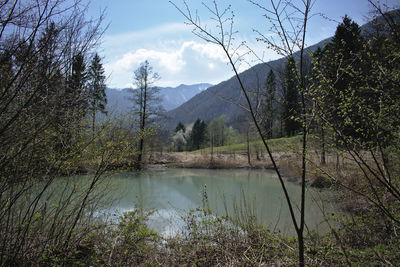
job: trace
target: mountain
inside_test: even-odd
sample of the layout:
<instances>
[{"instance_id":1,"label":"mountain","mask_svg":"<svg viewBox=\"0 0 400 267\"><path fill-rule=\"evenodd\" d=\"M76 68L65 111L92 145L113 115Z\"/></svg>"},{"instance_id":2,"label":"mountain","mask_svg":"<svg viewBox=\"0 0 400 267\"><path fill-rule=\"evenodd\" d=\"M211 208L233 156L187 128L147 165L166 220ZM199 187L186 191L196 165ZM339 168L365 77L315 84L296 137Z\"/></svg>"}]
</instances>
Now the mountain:
<instances>
[{"instance_id":1,"label":"mountain","mask_svg":"<svg viewBox=\"0 0 400 267\"><path fill-rule=\"evenodd\" d=\"M213 85L202 82L201 84L187 85L182 84L177 87L166 87L160 88L160 91L162 102L163 107L168 111L173 109L188 101L190 99Z\"/></svg>"},{"instance_id":2,"label":"mountain","mask_svg":"<svg viewBox=\"0 0 400 267\"><path fill-rule=\"evenodd\" d=\"M247 116L247 111L239 106L247 106L243 93L242 93L236 75L229 79L207 89L194 97L180 106L168 112L167 128L171 130L180 122L187 124L194 122L198 118L209 122L214 118L222 115L226 115L227 123L234 126L242 116ZM258 64L239 74L246 90L255 92L264 86L268 72L272 69L279 79L279 74L286 64L286 58L283 58L265 63ZM330 37L315 45L308 47L307 52L315 51L318 47L322 47L330 41ZM297 53L294 57L299 56Z\"/></svg>"},{"instance_id":3,"label":"mountain","mask_svg":"<svg viewBox=\"0 0 400 267\"><path fill-rule=\"evenodd\" d=\"M204 83L199 83L201 84L187 85L182 84L176 87L160 87L160 97L162 101L161 105L168 111L177 107L183 103L187 101L197 94L205 90L213 85ZM106 93L108 102L106 108L109 113L114 114L120 114L126 112L130 110L132 106L132 102L130 99L132 95L129 88L119 89L107 88Z\"/></svg>"},{"instance_id":4,"label":"mountain","mask_svg":"<svg viewBox=\"0 0 400 267\"><path fill-rule=\"evenodd\" d=\"M242 116L248 116L248 112L238 105L247 106L236 76L229 79L209 88L175 109L168 112L167 128L171 130L180 122L186 124L194 122L198 118L205 120L206 122L210 121L214 118L222 115L226 115L227 123L234 126L239 126ZM257 91L257 88L263 88L268 72L272 69L277 76L279 82L279 75L283 69L286 63L286 58L280 58L280 59L256 65L245 71L239 74L240 77L243 82L246 89L253 92ZM368 39L368 33L374 32L376 22L383 22L383 17L379 17L361 26L362 34ZM332 37L323 40L316 44L306 48L306 55L320 47L322 48L331 41ZM400 18L398 9L395 16L396 22ZM295 59L299 57L299 53L294 54Z\"/></svg>"}]
</instances>

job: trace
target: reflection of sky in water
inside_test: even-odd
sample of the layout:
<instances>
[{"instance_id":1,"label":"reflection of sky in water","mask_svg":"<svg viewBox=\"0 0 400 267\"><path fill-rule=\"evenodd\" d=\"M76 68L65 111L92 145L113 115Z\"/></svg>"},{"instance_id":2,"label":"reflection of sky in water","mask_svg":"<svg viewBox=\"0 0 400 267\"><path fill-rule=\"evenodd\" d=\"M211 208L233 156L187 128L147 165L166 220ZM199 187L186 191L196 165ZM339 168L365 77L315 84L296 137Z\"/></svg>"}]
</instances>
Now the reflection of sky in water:
<instances>
[{"instance_id":1,"label":"reflection of sky in water","mask_svg":"<svg viewBox=\"0 0 400 267\"><path fill-rule=\"evenodd\" d=\"M230 215L241 214L245 216L250 215L245 211L249 211L263 224L287 234L294 234L292 223L284 196L278 180L273 171L257 170L212 170L190 169L169 169L165 170L154 170L146 171L140 174L127 173L115 175L110 178L109 192L117 201L105 211L113 214L131 210L135 208L156 209L156 213L152 215L149 221L150 226L167 236L176 233L184 223L181 217L185 212L202 206L202 193L205 187L209 206L213 212L225 215L226 209ZM327 229L327 225L320 225L323 216L318 205L322 205L322 200L312 201L311 195L320 195L314 190L307 190L306 221L309 228L316 230L323 231ZM287 187L291 198L299 207L300 199L300 186L287 182ZM325 209L333 210L328 203L324 203Z\"/></svg>"}]
</instances>

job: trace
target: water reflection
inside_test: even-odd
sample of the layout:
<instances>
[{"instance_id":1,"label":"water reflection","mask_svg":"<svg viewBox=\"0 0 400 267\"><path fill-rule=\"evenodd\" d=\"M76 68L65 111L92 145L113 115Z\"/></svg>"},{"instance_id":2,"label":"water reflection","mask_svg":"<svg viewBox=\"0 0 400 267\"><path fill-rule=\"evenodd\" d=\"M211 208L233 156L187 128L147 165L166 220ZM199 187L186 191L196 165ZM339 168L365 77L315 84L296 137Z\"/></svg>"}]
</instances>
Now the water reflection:
<instances>
[{"instance_id":1,"label":"water reflection","mask_svg":"<svg viewBox=\"0 0 400 267\"><path fill-rule=\"evenodd\" d=\"M154 209L158 211L152 218L151 223L153 227L162 232L172 233L182 223L179 219L179 214L202 206L203 192L205 187L209 207L213 212L224 215L227 210L231 216L240 211L251 210L259 222L283 233L290 235L294 233L288 209L278 180L273 171L257 170L213 170L191 169L167 169L165 170L149 170L140 174L130 173L119 174L110 177L112 185L112 193L118 200L107 211L113 213L127 211L135 208ZM306 208L306 221L308 228L318 231L323 231L327 230L327 225L321 223L323 218L320 208L323 206L325 210L331 211L335 209L328 202L320 200L326 198L326 193L322 193L309 189L307 193ZM300 205L300 187L293 183L287 183L289 194L296 204Z\"/></svg>"}]
</instances>

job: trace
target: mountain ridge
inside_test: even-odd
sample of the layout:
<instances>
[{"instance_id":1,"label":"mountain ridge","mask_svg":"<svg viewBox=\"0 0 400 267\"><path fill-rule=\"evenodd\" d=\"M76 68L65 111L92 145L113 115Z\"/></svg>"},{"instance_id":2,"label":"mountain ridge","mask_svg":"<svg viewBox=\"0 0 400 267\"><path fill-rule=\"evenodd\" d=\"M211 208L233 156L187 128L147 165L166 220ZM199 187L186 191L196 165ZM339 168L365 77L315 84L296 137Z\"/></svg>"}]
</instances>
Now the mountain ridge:
<instances>
[{"instance_id":1,"label":"mountain ridge","mask_svg":"<svg viewBox=\"0 0 400 267\"><path fill-rule=\"evenodd\" d=\"M198 118L202 119L208 122L214 118L222 115L226 115L227 123L233 125L238 122L238 118L244 116L248 116L247 112L239 107L241 105L247 106L242 93L236 76L232 76L231 78L209 88L178 107L169 111L167 115L169 119L166 123L167 129L172 130L180 122L186 124L194 122ZM260 88L259 84L265 82L268 73L271 69L275 72L279 83L279 74L286 64L287 57L283 57L278 59L264 63L260 63L244 71L239 74L239 75L247 91L256 88ZM380 16L360 26L361 30L361 34L367 37L368 33L373 32L375 22L382 23L383 18ZM320 41L314 45L308 46L305 50L307 55L319 48L322 48L331 41L333 37L329 37ZM300 53L295 51L294 57L299 59ZM399 9L391 11L392 13L399 12ZM400 20L400 16L396 16L396 20ZM236 102L238 105L231 103Z\"/></svg>"},{"instance_id":2,"label":"mountain ridge","mask_svg":"<svg viewBox=\"0 0 400 267\"><path fill-rule=\"evenodd\" d=\"M159 97L162 99L161 104L164 108L164 109L168 111L177 107L183 103L189 100L194 96L199 93L200 93L208 88L213 85L206 83L200 83L191 85L181 84L176 87L158 87L160 90ZM121 114L127 112L131 109L133 104L131 99L132 95L129 88L124 88L120 89L116 88L106 88L107 101L108 99L106 109L109 113L116 114Z\"/></svg>"}]
</instances>

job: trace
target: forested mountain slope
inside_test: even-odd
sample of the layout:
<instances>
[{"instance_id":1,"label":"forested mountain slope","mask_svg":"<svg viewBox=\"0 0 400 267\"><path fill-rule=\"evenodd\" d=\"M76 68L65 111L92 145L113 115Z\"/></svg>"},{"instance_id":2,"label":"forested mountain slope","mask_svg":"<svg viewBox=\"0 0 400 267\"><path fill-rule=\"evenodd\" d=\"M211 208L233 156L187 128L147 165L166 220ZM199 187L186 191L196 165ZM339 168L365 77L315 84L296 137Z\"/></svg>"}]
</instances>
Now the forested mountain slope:
<instances>
[{"instance_id":1,"label":"forested mountain slope","mask_svg":"<svg viewBox=\"0 0 400 267\"><path fill-rule=\"evenodd\" d=\"M209 88L178 107L168 112L168 116L167 129L173 129L179 121L185 124L194 122L198 118L207 121L211 120L222 115L226 115L227 123L233 125L244 118L242 117L247 115L246 111L239 105L246 106L244 96L243 98L237 78L234 76L229 79ZM265 84L268 72L272 69L276 75L278 84L278 94L282 94L279 91L279 77L287 61L285 57L280 59L256 65L245 71L239 74L243 82L246 89L253 92L258 92L264 89ZM362 34L368 39L368 33L375 30L374 25L376 20L383 25L385 20L381 17L379 17L374 21L369 22L361 26ZM311 46L306 49L309 53L314 51L320 47L323 48L326 44L330 42L331 38L327 38ZM296 52L295 57L300 55ZM254 97L254 100L258 97Z\"/></svg>"}]
</instances>

